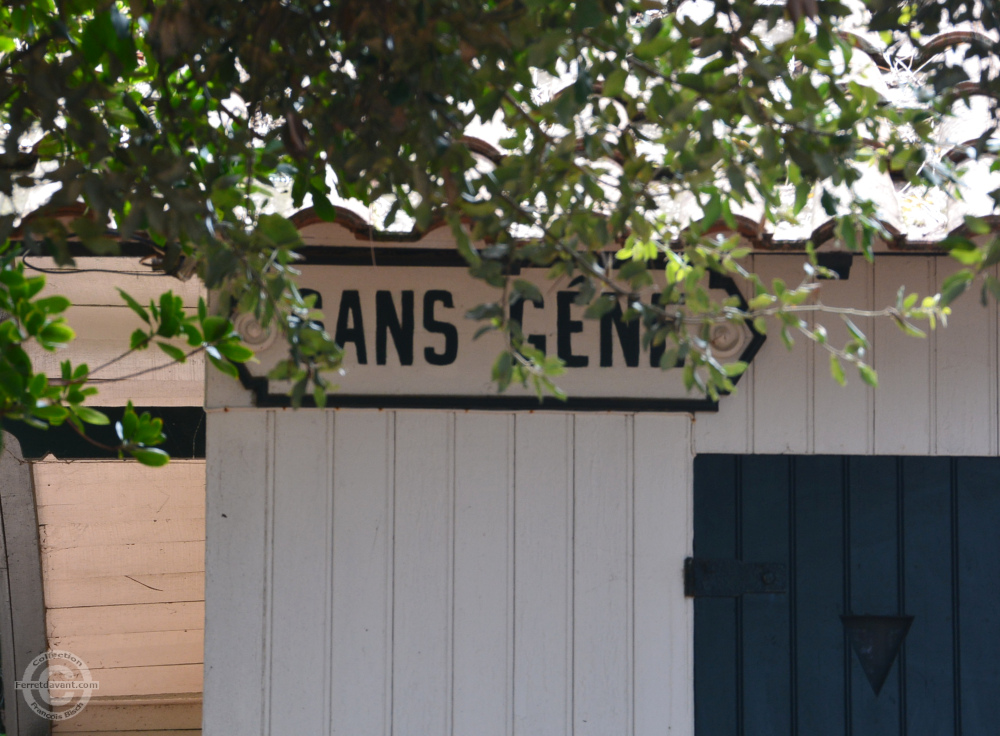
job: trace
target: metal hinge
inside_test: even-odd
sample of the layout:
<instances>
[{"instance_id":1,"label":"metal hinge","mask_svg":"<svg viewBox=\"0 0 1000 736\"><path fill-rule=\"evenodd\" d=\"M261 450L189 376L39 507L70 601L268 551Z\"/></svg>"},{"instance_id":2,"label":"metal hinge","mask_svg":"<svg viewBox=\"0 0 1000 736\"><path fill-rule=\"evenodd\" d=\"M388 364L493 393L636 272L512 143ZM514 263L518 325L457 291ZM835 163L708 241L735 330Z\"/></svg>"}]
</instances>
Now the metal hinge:
<instances>
[{"instance_id":1,"label":"metal hinge","mask_svg":"<svg viewBox=\"0 0 1000 736\"><path fill-rule=\"evenodd\" d=\"M689 558L685 560L684 575L686 597L736 597L746 594L764 594L787 593L788 585L787 565L777 563L749 563L734 559Z\"/></svg>"}]
</instances>

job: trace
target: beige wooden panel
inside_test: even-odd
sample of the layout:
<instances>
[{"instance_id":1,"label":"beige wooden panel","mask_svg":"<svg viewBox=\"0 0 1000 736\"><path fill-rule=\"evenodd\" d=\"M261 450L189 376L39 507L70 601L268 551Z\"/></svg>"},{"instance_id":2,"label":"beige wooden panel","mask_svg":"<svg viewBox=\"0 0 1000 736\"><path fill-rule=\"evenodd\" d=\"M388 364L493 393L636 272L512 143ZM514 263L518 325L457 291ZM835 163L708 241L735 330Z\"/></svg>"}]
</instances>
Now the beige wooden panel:
<instances>
[{"instance_id":1,"label":"beige wooden panel","mask_svg":"<svg viewBox=\"0 0 1000 736\"><path fill-rule=\"evenodd\" d=\"M754 360L753 421L753 453L804 453L812 450L812 349L807 339L795 330L790 331L795 343L791 351L786 349L781 339L778 325L772 322L769 327L769 338ZM798 256L775 256L768 258L758 256L755 263L762 278L769 285L774 278L782 278L790 288L797 286L803 281L802 258Z\"/></svg>"},{"instance_id":2,"label":"beige wooden panel","mask_svg":"<svg viewBox=\"0 0 1000 736\"><path fill-rule=\"evenodd\" d=\"M60 269L50 257L32 257L27 262L29 276L33 266L50 270L59 268L59 273L45 273L46 284L43 294L60 294L70 298L75 305L125 305L116 289L121 288L142 304L147 305L152 298L158 301L160 294L169 291L182 298L185 306L195 307L199 298L206 293L200 280L196 278L185 281L163 274L158 274L140 263L139 258L89 256L77 263L78 272L74 269Z\"/></svg>"},{"instance_id":3,"label":"beige wooden panel","mask_svg":"<svg viewBox=\"0 0 1000 736\"><path fill-rule=\"evenodd\" d=\"M68 549L45 550L42 557L43 577L54 580L72 579L85 576L97 577L102 576L198 572L204 570L205 543L197 542L157 543L140 543L124 545L101 545Z\"/></svg>"},{"instance_id":4,"label":"beige wooden panel","mask_svg":"<svg viewBox=\"0 0 1000 736\"><path fill-rule=\"evenodd\" d=\"M177 519L165 518L160 519L87 523L53 524L42 525L40 539L43 550L68 549L106 545L123 545L158 542L162 543L196 541L204 542L204 519Z\"/></svg>"},{"instance_id":5,"label":"beige wooden panel","mask_svg":"<svg viewBox=\"0 0 1000 736\"><path fill-rule=\"evenodd\" d=\"M513 563L514 503L513 470L513 436L514 418L508 414L464 413L455 416L454 670L460 674L454 681L454 733L481 736L502 736L510 733L512 726L512 698L514 575Z\"/></svg>"},{"instance_id":6,"label":"beige wooden panel","mask_svg":"<svg viewBox=\"0 0 1000 736\"><path fill-rule=\"evenodd\" d=\"M205 500L185 504L186 498L170 499L164 505L164 497L157 498L153 489L149 498L136 504L126 503L116 506L93 507L86 504L54 504L50 506L40 506L38 510L39 523L43 525L56 524L100 523L112 518L117 519L120 524L130 521L155 522L171 519L178 521L185 519L204 523L205 515ZM115 488L108 488L108 495L115 493Z\"/></svg>"},{"instance_id":7,"label":"beige wooden panel","mask_svg":"<svg viewBox=\"0 0 1000 736\"><path fill-rule=\"evenodd\" d=\"M115 668L91 668L92 679L99 682L99 691L102 697L158 694L197 694L203 691L203 664L181 664L161 666Z\"/></svg>"},{"instance_id":8,"label":"beige wooden panel","mask_svg":"<svg viewBox=\"0 0 1000 736\"><path fill-rule=\"evenodd\" d=\"M202 406L204 391L203 372L201 380L181 379L174 380L159 373L153 373L145 380L131 380L123 382L108 382L95 379L92 384L99 389L99 393L88 400L88 405L96 408L105 407L121 407L131 400L136 407Z\"/></svg>"},{"instance_id":9,"label":"beige wooden panel","mask_svg":"<svg viewBox=\"0 0 1000 736\"><path fill-rule=\"evenodd\" d=\"M132 703L127 700L117 700L112 704L101 703L102 698L98 696L92 698L85 709L71 719L53 724L53 731L57 733L121 733L127 729L148 734L152 731L181 732L201 731L202 706L200 702L188 702Z\"/></svg>"},{"instance_id":10,"label":"beige wooden panel","mask_svg":"<svg viewBox=\"0 0 1000 736\"><path fill-rule=\"evenodd\" d=\"M145 324L128 307L75 306L66 311L66 318L76 333L76 339L66 347L54 352L45 351L33 344L27 347L37 371L59 377L61 361L70 360L74 365L87 364L96 383L114 380L120 382L98 387L106 389L87 402L94 405L122 405L122 399L132 395L135 400L154 405L201 405L203 398L205 359L202 353L195 354L183 363L175 362L154 344L148 349L129 353L130 334ZM190 350L185 341L174 339L172 343L184 350Z\"/></svg>"},{"instance_id":11,"label":"beige wooden panel","mask_svg":"<svg viewBox=\"0 0 1000 736\"><path fill-rule=\"evenodd\" d=\"M949 317L947 328L938 330L934 336L935 360L935 452L939 455L985 455L994 453L997 442L997 303L991 296L986 307L980 306L978 288L973 288L953 303L954 313ZM959 264L950 258L938 258L933 261L935 267L934 282L940 285L946 277L959 269Z\"/></svg>"},{"instance_id":12,"label":"beige wooden panel","mask_svg":"<svg viewBox=\"0 0 1000 736\"><path fill-rule=\"evenodd\" d=\"M134 504L126 504L104 507L93 507L85 503L75 504L55 504L38 508L40 524L47 525L86 523L101 523L111 517L122 523L133 521L149 522L192 520L204 524L205 512L204 500L185 504L186 498L167 499L167 504L163 503L165 497L156 498L154 489L148 499ZM109 487L108 494L113 495L116 489Z\"/></svg>"},{"instance_id":13,"label":"beige wooden panel","mask_svg":"<svg viewBox=\"0 0 1000 736\"><path fill-rule=\"evenodd\" d=\"M933 338L921 340L907 336L890 320L877 320L873 332L874 365L879 374L879 385L874 395L875 454L931 454L936 444L934 435L936 402L932 393L933 361ZM874 306L886 306L895 304L900 285L905 285L905 291L926 295L931 289L931 260L925 257L884 257L875 264Z\"/></svg>"},{"instance_id":14,"label":"beige wooden panel","mask_svg":"<svg viewBox=\"0 0 1000 736\"><path fill-rule=\"evenodd\" d=\"M162 468L149 468L136 462L108 461L45 461L32 464L40 525L75 524L140 521L146 522L170 519L205 519L205 462L177 460Z\"/></svg>"},{"instance_id":15,"label":"beige wooden panel","mask_svg":"<svg viewBox=\"0 0 1000 736\"><path fill-rule=\"evenodd\" d=\"M194 602L205 600L205 572L200 571L188 573L119 575L107 577L85 577L55 580L43 576L44 597L47 609L128 604L175 602L187 601Z\"/></svg>"},{"instance_id":16,"label":"beige wooden panel","mask_svg":"<svg viewBox=\"0 0 1000 736\"><path fill-rule=\"evenodd\" d=\"M75 635L49 638L49 648L69 651L82 658L90 668L125 668L161 665L197 664L203 663L204 641L204 632L199 628L179 631L150 631L138 633L120 633L89 635Z\"/></svg>"},{"instance_id":17,"label":"beige wooden panel","mask_svg":"<svg viewBox=\"0 0 1000 736\"><path fill-rule=\"evenodd\" d=\"M873 390L862 381L857 371L845 365L846 386L841 386L831 377L829 351L814 344L813 415L815 452L822 453L864 454L872 452L874 427L873 402ZM822 281L818 299L824 304L836 307L856 307L867 308L871 303L874 277L872 265L859 256L854 258L849 279ZM815 321L826 327L831 345L842 348L849 336L846 323L840 315L817 315ZM853 316L851 321L870 338L874 335L872 319Z\"/></svg>"},{"instance_id":18,"label":"beige wooden panel","mask_svg":"<svg viewBox=\"0 0 1000 736\"><path fill-rule=\"evenodd\" d=\"M49 638L68 636L83 636L114 633L121 634L148 632L180 631L190 629L202 629L204 622L204 603L200 601L182 602L95 606L69 609L51 608L46 612L47 631Z\"/></svg>"}]
</instances>

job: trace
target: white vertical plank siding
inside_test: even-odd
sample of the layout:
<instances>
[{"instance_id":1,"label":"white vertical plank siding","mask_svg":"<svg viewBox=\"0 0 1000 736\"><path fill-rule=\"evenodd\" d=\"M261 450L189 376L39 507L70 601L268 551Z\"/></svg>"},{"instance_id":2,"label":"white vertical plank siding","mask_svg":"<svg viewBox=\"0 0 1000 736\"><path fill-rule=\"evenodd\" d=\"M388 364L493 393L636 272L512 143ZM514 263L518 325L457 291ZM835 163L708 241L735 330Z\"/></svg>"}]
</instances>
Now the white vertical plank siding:
<instances>
[{"instance_id":1,"label":"white vertical plank siding","mask_svg":"<svg viewBox=\"0 0 1000 736\"><path fill-rule=\"evenodd\" d=\"M329 657L329 548L331 511L328 475L329 452L328 419L324 412L301 411L276 413L274 438L273 575L269 592L271 680L272 697L270 710L271 732L281 731L319 735L328 734L329 720L326 707L329 689L327 661Z\"/></svg>"},{"instance_id":2,"label":"white vertical plank siding","mask_svg":"<svg viewBox=\"0 0 1000 736\"><path fill-rule=\"evenodd\" d=\"M680 587L683 558L690 550L690 420L688 416L354 410L210 413L211 466L208 653L225 668L209 671L205 736L245 733L278 736L288 733L394 736L605 736L648 736L664 732L691 736L691 608ZM239 687L253 707L233 707L233 682Z\"/></svg>"},{"instance_id":3,"label":"white vertical plank siding","mask_svg":"<svg viewBox=\"0 0 1000 736\"><path fill-rule=\"evenodd\" d=\"M735 393L726 397L720 402L717 412L706 412L693 415L693 431L699 451L706 453L752 453L754 439L753 432L753 401L756 369L752 362L748 369L737 384Z\"/></svg>"},{"instance_id":4,"label":"white vertical plank siding","mask_svg":"<svg viewBox=\"0 0 1000 736\"><path fill-rule=\"evenodd\" d=\"M391 733L392 560L394 429L393 414L385 412L340 411L335 414L333 453L333 541L331 666L332 732L335 736L371 735L387 736Z\"/></svg>"},{"instance_id":5,"label":"white vertical plank siding","mask_svg":"<svg viewBox=\"0 0 1000 736\"><path fill-rule=\"evenodd\" d=\"M561 736L572 733L572 591L573 416L556 414L516 415L515 446L515 576L514 731L517 736Z\"/></svg>"},{"instance_id":6,"label":"white vertical plank siding","mask_svg":"<svg viewBox=\"0 0 1000 736\"><path fill-rule=\"evenodd\" d=\"M748 453L753 451L753 423L751 419L753 415L756 358L737 384L735 393L721 401L716 413L703 413L694 415L694 433L697 445L703 453ZM753 295L752 287L745 280L736 279L737 286L747 299ZM756 266L758 256L750 255L748 267L752 271Z\"/></svg>"},{"instance_id":7,"label":"white vertical plank siding","mask_svg":"<svg viewBox=\"0 0 1000 736\"><path fill-rule=\"evenodd\" d=\"M812 349L807 339L795 330L790 331L796 345L789 352L782 343L778 325L772 322L767 343L754 360L753 416L753 453L804 453L812 450ZM805 276L800 258L758 258L755 262L765 283L770 284L773 279L781 277L790 288L798 286Z\"/></svg>"},{"instance_id":8,"label":"white vertical plank siding","mask_svg":"<svg viewBox=\"0 0 1000 736\"><path fill-rule=\"evenodd\" d=\"M633 544L634 566L634 655L634 736L689 735L694 734L693 717L693 601L684 597L682 561L692 553L693 513L691 498L692 478L691 424L686 416L645 414L635 416L632 449L634 467Z\"/></svg>"},{"instance_id":9,"label":"white vertical plank siding","mask_svg":"<svg viewBox=\"0 0 1000 736\"><path fill-rule=\"evenodd\" d=\"M694 444L697 452L912 455L997 455L1000 451L1000 354L997 306L992 300L986 309L977 305L978 285L956 302L947 328L939 327L924 339L906 336L890 318L850 317L872 341L871 361L880 376L878 389L865 387L856 371L845 365L848 386L840 387L830 377L827 350L801 338L790 355L784 348L774 325L735 396L722 398L718 413L694 416ZM824 305L876 310L895 305L900 285L922 297L934 293L958 265L945 256L880 254L873 265L856 256L848 280L823 282L818 298ZM754 255L754 266L768 278L779 273L791 284L804 258L800 255ZM815 317L828 328L832 345L842 346L847 333L839 316L828 314Z\"/></svg>"},{"instance_id":10,"label":"white vertical plank siding","mask_svg":"<svg viewBox=\"0 0 1000 736\"><path fill-rule=\"evenodd\" d=\"M948 327L935 333L936 373L937 379L934 383L936 431L936 455L987 455L995 451L997 427L996 398L997 352L996 302L991 298L985 308L979 304L978 288L973 288L954 303L954 313L948 318ZM936 267L935 282L940 284L947 276L959 270L959 264L951 259L939 258L934 261Z\"/></svg>"},{"instance_id":11,"label":"white vertical plank siding","mask_svg":"<svg viewBox=\"0 0 1000 736\"><path fill-rule=\"evenodd\" d=\"M862 381L857 371L843 363L847 383L842 387L832 379L830 369L830 360L828 350L812 344L809 348L815 353L813 365L814 450L821 453L864 454L871 452L874 444L873 390ZM836 307L855 307L872 303L874 278L872 265L860 257L855 259L847 280L822 280L818 298L824 304ZM841 348L850 337L844 318L833 314L817 316L816 321L826 327L831 345ZM868 336L872 336L872 319L853 316L851 321Z\"/></svg>"},{"instance_id":12,"label":"white vertical plank siding","mask_svg":"<svg viewBox=\"0 0 1000 736\"><path fill-rule=\"evenodd\" d=\"M453 733L457 736L507 736L512 730L511 674L513 647L512 609L513 605L513 417L508 414L457 414L455 423L454 659Z\"/></svg>"},{"instance_id":13,"label":"white vertical plank siding","mask_svg":"<svg viewBox=\"0 0 1000 736\"><path fill-rule=\"evenodd\" d=\"M397 412L395 419L395 476L393 614L393 735L398 736L419 736L450 733L452 676L451 665L453 525L453 445L454 415L442 412Z\"/></svg>"},{"instance_id":14,"label":"white vertical plank siding","mask_svg":"<svg viewBox=\"0 0 1000 736\"><path fill-rule=\"evenodd\" d=\"M935 400L932 390L934 337L922 340L907 336L889 319L876 320L873 332L874 365L879 375L879 385L874 394L875 454L933 454L936 444L933 437ZM926 295L931 289L932 260L925 257L885 257L875 264L874 307L895 305L900 284L905 285L906 291ZM840 431L851 431L846 426Z\"/></svg>"},{"instance_id":15,"label":"white vertical plank siding","mask_svg":"<svg viewBox=\"0 0 1000 736\"><path fill-rule=\"evenodd\" d=\"M631 615L629 555L631 543L631 418L620 415L577 415L575 419L574 576L573 655L573 733L579 736L601 736L631 733L631 670L630 665Z\"/></svg>"},{"instance_id":16,"label":"white vertical plank siding","mask_svg":"<svg viewBox=\"0 0 1000 736\"><path fill-rule=\"evenodd\" d=\"M270 444L270 412L208 414L206 536L206 610L204 730L206 734L243 734L250 736L268 733L263 717L263 707L269 695L269 682L264 669L264 648L267 643L264 614L264 597L266 590L266 550L271 541L267 533ZM240 707L234 707L234 694L239 694Z\"/></svg>"}]
</instances>

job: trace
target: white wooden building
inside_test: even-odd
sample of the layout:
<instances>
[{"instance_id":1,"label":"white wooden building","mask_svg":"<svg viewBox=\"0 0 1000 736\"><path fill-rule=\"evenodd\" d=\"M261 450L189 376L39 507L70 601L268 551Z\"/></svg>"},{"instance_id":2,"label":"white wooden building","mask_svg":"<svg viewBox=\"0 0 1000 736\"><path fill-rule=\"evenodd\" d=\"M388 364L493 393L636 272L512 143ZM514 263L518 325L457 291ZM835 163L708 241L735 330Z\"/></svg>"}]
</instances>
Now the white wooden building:
<instances>
[{"instance_id":1,"label":"white wooden building","mask_svg":"<svg viewBox=\"0 0 1000 736\"><path fill-rule=\"evenodd\" d=\"M487 373L436 380L437 367L419 361L422 349L441 352L444 336L416 318L412 365L401 364L388 332L385 360L345 374L329 408L290 410L263 381L247 381L253 392L211 375L208 382L205 734L595 734L696 734L695 709L733 710L750 725L754 711L743 701L756 686L766 701L789 680L778 666L774 689L752 670L751 635L735 644L740 696L706 692L696 709L698 628L709 634L713 605L685 595L685 559L697 554L696 513L697 468L714 467L712 457L835 456L848 465L859 457L998 456L997 306L981 307L969 298L947 326L923 340L904 337L892 323L862 325L873 337L880 388L868 389L853 375L845 389L831 381L825 353L811 344L798 343L790 355L776 338L763 344L737 389L713 411L652 395L648 411L628 396L630 375L615 344L615 366L579 368L578 392L612 401L537 407L515 398L509 408L488 394ZM873 265L856 258L847 279L825 282L820 297L826 304L879 307L894 302L898 286L926 294L953 266L946 257L893 251L884 243ZM843 522L853 550L873 539L899 551L893 562L909 589L884 605L864 599L868 552L844 563L856 578L817 626L841 628L841 614L907 615L924 583L905 570L902 520L891 545L878 534L854 540L870 519L859 502ZM323 281L322 266L304 268L303 285L321 294L329 329L362 326L338 320L337 295L349 289L392 291L398 309L405 289L432 289L434 275L395 267L383 245L362 241L374 282L348 269L343 282ZM749 623L754 606L766 602L810 604L802 574L809 560L792 514L790 552L754 559L749 525L733 556L745 564L780 562L791 587L770 595L731 593L722 605ZM831 642L855 702L846 711L859 733L871 724L865 698L873 698L840 633ZM874 703L907 723L906 683L922 677L916 652ZM346 227L302 220L305 241L335 250L357 248L362 237ZM802 254L757 253L751 267L762 275L797 280ZM973 695L940 707L972 724L984 715ZM360 302L369 354L378 337L369 295ZM907 645L918 653L930 614L917 614ZM1000 686L1000 674L987 666L962 682ZM774 707L800 724L809 714L793 700ZM587 322L576 345L596 346L598 324ZM447 247L447 237L434 234L407 249ZM954 569L972 565L956 531ZM805 703L810 671L804 667L792 678ZM994 513L999 486L990 483L981 513ZM793 628L791 653L814 639ZM989 535L978 542L986 555L999 543ZM989 635L977 645L994 652L1000 642ZM471 395L466 378L485 388ZM746 733L785 733L781 726ZM914 494L899 481L899 499ZM980 614L993 618L1000 600Z\"/></svg>"}]
</instances>

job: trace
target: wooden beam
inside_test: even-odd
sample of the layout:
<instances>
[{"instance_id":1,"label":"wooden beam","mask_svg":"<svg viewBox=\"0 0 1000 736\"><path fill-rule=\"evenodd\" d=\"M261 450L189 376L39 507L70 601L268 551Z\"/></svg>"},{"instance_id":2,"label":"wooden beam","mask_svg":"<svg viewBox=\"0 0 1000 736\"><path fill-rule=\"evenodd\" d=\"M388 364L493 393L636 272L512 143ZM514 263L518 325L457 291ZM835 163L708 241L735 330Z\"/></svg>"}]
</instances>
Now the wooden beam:
<instances>
[{"instance_id":1,"label":"wooden beam","mask_svg":"<svg viewBox=\"0 0 1000 736\"><path fill-rule=\"evenodd\" d=\"M14 690L16 680L20 679L31 661L47 649L38 527L30 465L24 460L18 440L5 431L2 436L3 447L0 456L0 517L3 534L3 553L0 557L4 570L0 600L0 653L3 657L5 675L4 682L5 710L7 732L21 736L43 736L50 733L50 722L32 711L20 692Z\"/></svg>"}]
</instances>

